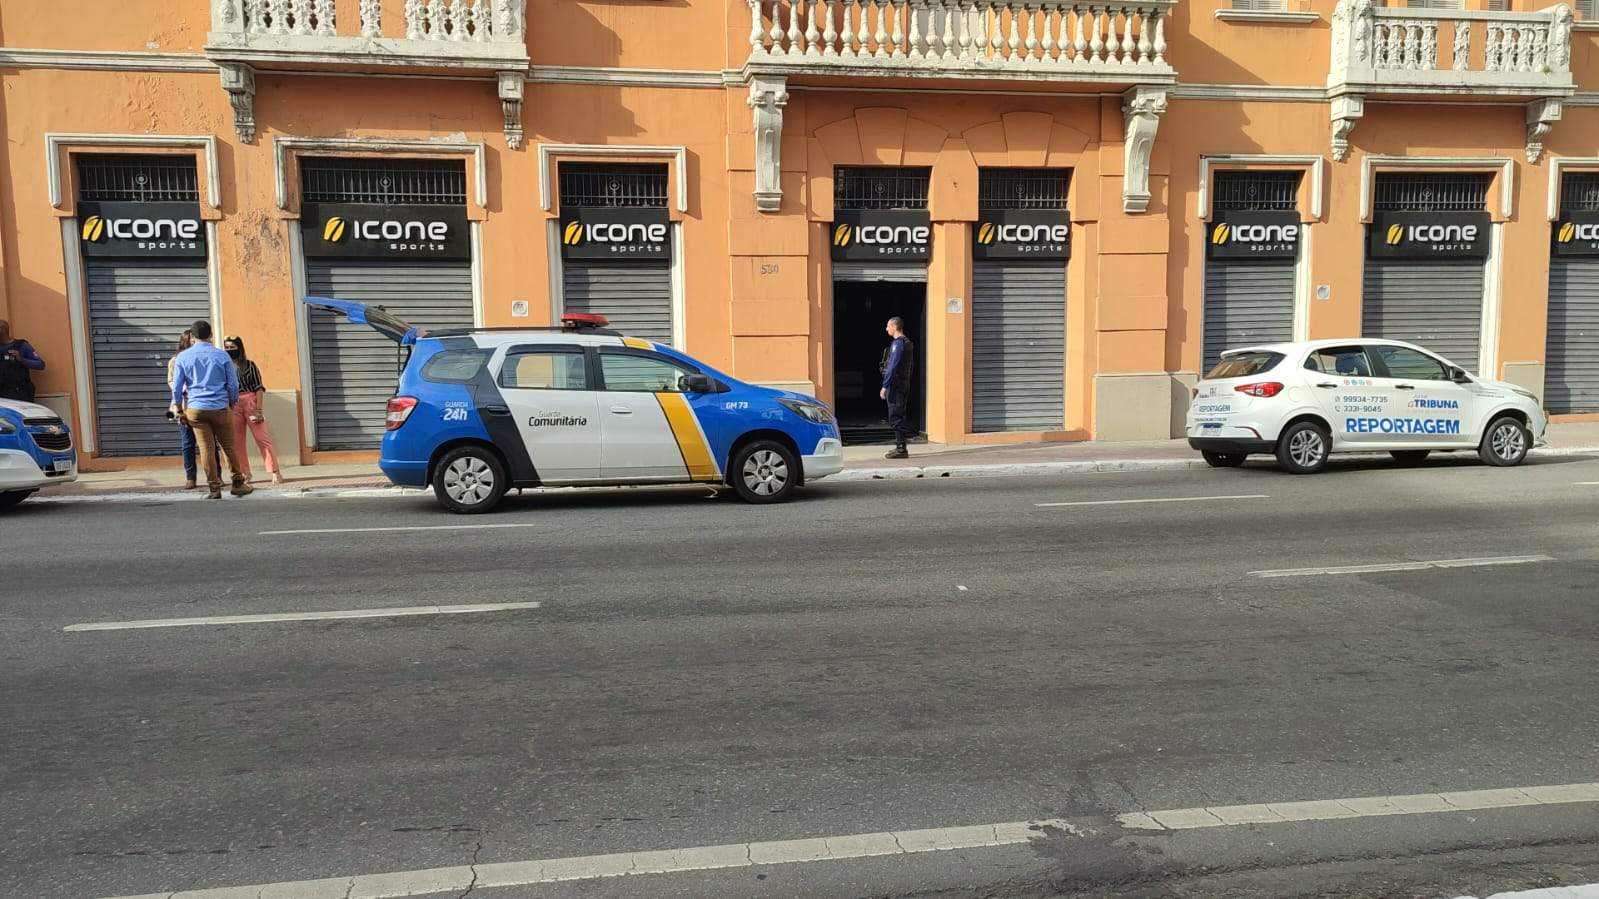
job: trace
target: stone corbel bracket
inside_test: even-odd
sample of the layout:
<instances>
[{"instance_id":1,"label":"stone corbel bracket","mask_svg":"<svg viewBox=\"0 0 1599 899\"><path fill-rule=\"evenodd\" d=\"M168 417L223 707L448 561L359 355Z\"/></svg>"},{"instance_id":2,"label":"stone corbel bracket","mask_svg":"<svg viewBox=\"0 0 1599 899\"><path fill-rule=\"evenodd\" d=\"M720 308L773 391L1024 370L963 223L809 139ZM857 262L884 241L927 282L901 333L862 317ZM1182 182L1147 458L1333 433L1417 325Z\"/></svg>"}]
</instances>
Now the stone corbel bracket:
<instances>
[{"instance_id":1,"label":"stone corbel bracket","mask_svg":"<svg viewBox=\"0 0 1599 899\"><path fill-rule=\"evenodd\" d=\"M502 107L504 132L508 148L515 150L521 147L523 140L522 110L527 76L526 71L500 71L498 75L498 94Z\"/></svg>"},{"instance_id":2,"label":"stone corbel bracket","mask_svg":"<svg viewBox=\"0 0 1599 899\"><path fill-rule=\"evenodd\" d=\"M1147 210L1151 197L1149 185L1150 162L1161 115L1168 109L1168 89L1163 87L1137 86L1123 93L1123 109L1125 125L1125 146L1123 198L1124 212L1141 213Z\"/></svg>"},{"instance_id":3,"label":"stone corbel bracket","mask_svg":"<svg viewBox=\"0 0 1599 899\"><path fill-rule=\"evenodd\" d=\"M1349 147L1349 137L1359 119L1363 117L1365 98L1363 94L1345 94L1331 98L1330 111L1332 129L1331 144L1331 153L1334 161L1342 162L1347 158Z\"/></svg>"},{"instance_id":4,"label":"stone corbel bracket","mask_svg":"<svg viewBox=\"0 0 1599 899\"><path fill-rule=\"evenodd\" d=\"M752 109L755 145L755 201L757 210L764 212L776 212L780 208L783 194L781 183L781 145L784 109L789 98L786 88L786 78L755 76L751 81L747 105Z\"/></svg>"},{"instance_id":5,"label":"stone corbel bracket","mask_svg":"<svg viewBox=\"0 0 1599 899\"><path fill-rule=\"evenodd\" d=\"M1543 141L1551 131L1554 123L1560 120L1563 112L1563 99L1557 97L1539 99L1528 104L1526 108L1526 156L1529 164L1537 164L1543 153Z\"/></svg>"},{"instance_id":6,"label":"stone corbel bracket","mask_svg":"<svg viewBox=\"0 0 1599 899\"><path fill-rule=\"evenodd\" d=\"M253 103L256 90L255 72L250 65L235 63L224 63L219 65L222 87L227 92L234 114L234 123L236 132L241 141L246 144L254 143L256 131Z\"/></svg>"}]
</instances>

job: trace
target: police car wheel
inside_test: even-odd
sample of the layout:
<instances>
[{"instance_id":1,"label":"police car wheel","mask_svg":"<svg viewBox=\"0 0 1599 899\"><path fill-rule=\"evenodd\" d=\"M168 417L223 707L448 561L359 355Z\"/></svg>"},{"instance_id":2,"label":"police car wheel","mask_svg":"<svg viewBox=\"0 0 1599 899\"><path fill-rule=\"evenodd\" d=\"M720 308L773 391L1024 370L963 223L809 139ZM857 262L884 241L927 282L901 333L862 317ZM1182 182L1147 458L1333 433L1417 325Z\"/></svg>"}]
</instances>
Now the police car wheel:
<instances>
[{"instance_id":1,"label":"police car wheel","mask_svg":"<svg viewBox=\"0 0 1599 899\"><path fill-rule=\"evenodd\" d=\"M1276 456L1281 467L1291 474L1310 474L1320 471L1327 464L1330 448L1330 438L1326 431L1312 422L1301 421L1284 430L1279 438L1276 450Z\"/></svg>"},{"instance_id":2,"label":"police car wheel","mask_svg":"<svg viewBox=\"0 0 1599 899\"><path fill-rule=\"evenodd\" d=\"M1390 455L1398 462L1405 465L1413 465L1423 463L1428 457L1431 451L1427 450L1409 450L1405 451L1391 451Z\"/></svg>"},{"instance_id":3,"label":"police car wheel","mask_svg":"<svg viewBox=\"0 0 1599 899\"><path fill-rule=\"evenodd\" d=\"M437 500L449 511L465 514L487 512L495 506L507 490L508 482L502 465L492 452L478 446L464 446L451 451L440 460L433 476L433 482Z\"/></svg>"},{"instance_id":4,"label":"police car wheel","mask_svg":"<svg viewBox=\"0 0 1599 899\"><path fill-rule=\"evenodd\" d=\"M774 441L760 440L743 446L734 456L729 479L737 495L746 502L761 504L783 501L791 494L800 474L797 460L788 448Z\"/></svg>"},{"instance_id":5,"label":"police car wheel","mask_svg":"<svg viewBox=\"0 0 1599 899\"><path fill-rule=\"evenodd\" d=\"M1222 468L1242 466L1247 458L1247 454L1241 453L1225 453L1206 451L1202 451L1202 456L1205 462L1212 467Z\"/></svg>"},{"instance_id":6,"label":"police car wheel","mask_svg":"<svg viewBox=\"0 0 1599 899\"><path fill-rule=\"evenodd\" d=\"M1525 459L1531 443L1529 432L1519 420L1510 416L1504 416L1491 421L1479 448L1479 456L1486 464L1502 467L1518 465Z\"/></svg>"},{"instance_id":7,"label":"police car wheel","mask_svg":"<svg viewBox=\"0 0 1599 899\"><path fill-rule=\"evenodd\" d=\"M30 496L34 491L29 490L25 491L16 491L0 493L0 510L8 509L17 505Z\"/></svg>"}]
</instances>

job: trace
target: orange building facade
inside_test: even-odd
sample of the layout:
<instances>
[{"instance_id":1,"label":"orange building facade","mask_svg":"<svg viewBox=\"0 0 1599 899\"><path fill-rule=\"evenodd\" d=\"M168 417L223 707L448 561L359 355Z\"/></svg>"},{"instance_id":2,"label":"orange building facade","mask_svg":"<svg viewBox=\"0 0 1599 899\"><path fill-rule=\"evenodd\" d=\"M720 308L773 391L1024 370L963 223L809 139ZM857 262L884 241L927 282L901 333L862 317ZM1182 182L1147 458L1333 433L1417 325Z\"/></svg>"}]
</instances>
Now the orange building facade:
<instances>
[{"instance_id":1,"label":"orange building facade","mask_svg":"<svg viewBox=\"0 0 1599 899\"><path fill-rule=\"evenodd\" d=\"M1363 335L1417 339L1470 368L1532 388L1561 416L1599 411L1599 262L1599 33L1568 7L1397 9L1357 0L1289 0L1277 10L1150 0L1103 4L993 0L746 0L684 3L595 0L170 0L155 17L123 5L66 0L1 9L0 314L46 358L39 398L69 418L92 468L132 467L177 450L156 402L177 324L200 315L245 338L269 388L268 418L283 455L306 463L369 457L393 375L392 350L306 313L297 296L327 292L390 304L425 325L546 326L564 311L596 311L745 380L805 390L833 403L870 437L883 317L903 314L917 343L923 426L931 440L955 443L1179 437L1191 385L1224 344Z\"/></svg>"}]
</instances>

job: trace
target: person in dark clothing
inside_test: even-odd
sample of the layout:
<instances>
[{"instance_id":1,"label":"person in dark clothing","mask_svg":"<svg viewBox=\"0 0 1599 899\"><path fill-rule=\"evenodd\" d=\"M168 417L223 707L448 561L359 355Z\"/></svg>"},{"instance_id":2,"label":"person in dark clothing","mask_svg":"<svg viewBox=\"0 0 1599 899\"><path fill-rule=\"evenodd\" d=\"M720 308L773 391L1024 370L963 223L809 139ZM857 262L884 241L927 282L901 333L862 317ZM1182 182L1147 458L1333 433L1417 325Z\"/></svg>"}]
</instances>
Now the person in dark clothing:
<instances>
[{"instance_id":1,"label":"person in dark clothing","mask_svg":"<svg viewBox=\"0 0 1599 899\"><path fill-rule=\"evenodd\" d=\"M31 379L31 372L45 370L45 362L27 340L13 339L8 321L0 319L0 398L31 402L35 401L36 391Z\"/></svg>"},{"instance_id":2,"label":"person in dark clothing","mask_svg":"<svg viewBox=\"0 0 1599 899\"><path fill-rule=\"evenodd\" d=\"M908 420L908 406L914 371L914 345L904 333L902 319L896 315L887 321L886 331L892 342L885 352L882 364L882 382L880 397L887 402L887 419L894 432L895 448L884 455L886 459L908 459L907 443L913 432Z\"/></svg>"}]
</instances>

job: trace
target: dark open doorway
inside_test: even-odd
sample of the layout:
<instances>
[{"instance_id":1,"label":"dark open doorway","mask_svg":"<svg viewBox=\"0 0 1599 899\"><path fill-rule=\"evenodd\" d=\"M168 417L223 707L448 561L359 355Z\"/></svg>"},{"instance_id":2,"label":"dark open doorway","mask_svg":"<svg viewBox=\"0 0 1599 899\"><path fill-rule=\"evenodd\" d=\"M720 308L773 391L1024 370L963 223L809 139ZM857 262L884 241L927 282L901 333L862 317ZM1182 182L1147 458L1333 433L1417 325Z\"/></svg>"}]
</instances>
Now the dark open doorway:
<instances>
[{"instance_id":1,"label":"dark open doorway","mask_svg":"<svg viewBox=\"0 0 1599 899\"><path fill-rule=\"evenodd\" d=\"M891 316L903 318L906 334L915 346L915 375L910 401L912 425L918 432L925 431L925 357L924 328L926 287L924 283L836 281L833 287L834 401L844 444L892 443L892 433L886 421L886 405L880 397L882 355L889 342L884 327Z\"/></svg>"}]
</instances>

